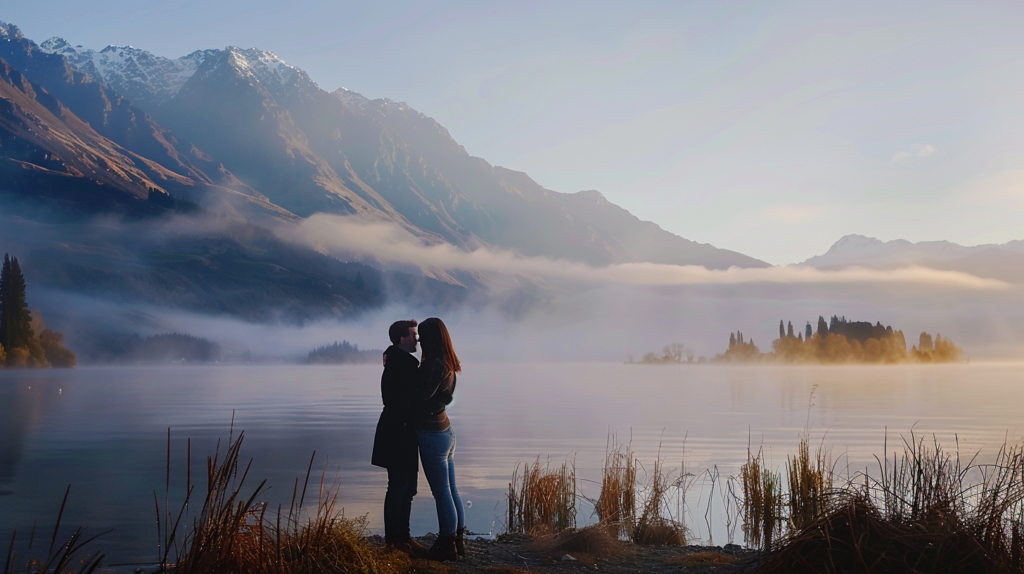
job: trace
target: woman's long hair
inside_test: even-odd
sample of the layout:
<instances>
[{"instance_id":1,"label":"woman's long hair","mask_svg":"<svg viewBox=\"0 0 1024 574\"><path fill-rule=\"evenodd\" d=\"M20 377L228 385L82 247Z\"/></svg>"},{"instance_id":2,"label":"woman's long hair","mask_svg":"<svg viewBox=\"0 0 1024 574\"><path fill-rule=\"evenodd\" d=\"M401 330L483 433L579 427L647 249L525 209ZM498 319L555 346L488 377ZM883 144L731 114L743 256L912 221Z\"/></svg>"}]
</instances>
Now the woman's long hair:
<instances>
[{"instance_id":1,"label":"woman's long hair","mask_svg":"<svg viewBox=\"0 0 1024 574\"><path fill-rule=\"evenodd\" d=\"M418 327L419 338L424 362L429 358L440 357L451 372L458 373L462 372L460 362L454 350L448 330L442 320L434 316L421 322Z\"/></svg>"}]
</instances>

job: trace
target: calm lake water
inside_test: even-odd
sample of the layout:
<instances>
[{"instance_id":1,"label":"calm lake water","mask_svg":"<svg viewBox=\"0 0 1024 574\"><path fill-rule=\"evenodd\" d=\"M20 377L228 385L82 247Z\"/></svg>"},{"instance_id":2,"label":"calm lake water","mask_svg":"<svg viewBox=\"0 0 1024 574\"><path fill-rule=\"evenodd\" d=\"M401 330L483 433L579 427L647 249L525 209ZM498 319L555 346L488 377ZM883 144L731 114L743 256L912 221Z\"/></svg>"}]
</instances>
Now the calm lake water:
<instances>
[{"instance_id":1,"label":"calm lake water","mask_svg":"<svg viewBox=\"0 0 1024 574\"><path fill-rule=\"evenodd\" d=\"M471 531L499 532L504 524L504 495L516 464L541 458L554 464L573 459L585 496L596 497L601 466L610 434L631 445L639 460L649 468L659 454L677 475L682 467L698 476L677 508L697 539L729 542L722 482L712 483L702 471L715 468L723 478L736 473L749 448L763 446L771 463L781 468L806 427L815 443L823 438L844 469L874 466L888 431L889 450L911 431L969 451L993 452L1004 440L1019 441L1024 430L1024 364L882 367L767 367L661 366L610 364L470 364L460 378L456 401L449 410L457 436L457 475ZM253 459L247 493L266 477L270 502L288 504L297 477L304 477L314 450L315 493L322 473L339 486L339 501L348 516L368 514L370 529L381 533L385 472L369 464L373 431L380 410L378 366L231 366L160 368L82 368L66 371L0 371L0 540L9 540L14 528L22 539L34 528L47 547L66 487L72 485L63 523L68 529L83 524L93 531L116 529L93 544L115 562L154 562L157 548L153 490L164 501L168 427L171 433L171 507L182 499L186 477L186 438L192 438L192 478L203 488L206 455L212 453L218 438L227 438L233 412L235 432L244 429L243 460ZM436 516L423 476L413 510L414 535L437 530ZM590 506L580 503L579 521L592 521Z\"/></svg>"}]
</instances>

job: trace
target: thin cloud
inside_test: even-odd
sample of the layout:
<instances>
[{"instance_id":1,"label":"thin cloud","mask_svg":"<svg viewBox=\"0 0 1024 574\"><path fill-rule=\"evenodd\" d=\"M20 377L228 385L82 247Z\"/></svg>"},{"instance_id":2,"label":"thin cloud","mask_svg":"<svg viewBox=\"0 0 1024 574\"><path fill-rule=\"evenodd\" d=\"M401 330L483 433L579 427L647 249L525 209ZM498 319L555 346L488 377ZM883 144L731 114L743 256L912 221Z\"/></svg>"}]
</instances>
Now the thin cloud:
<instances>
[{"instance_id":1,"label":"thin cloud","mask_svg":"<svg viewBox=\"0 0 1024 574\"><path fill-rule=\"evenodd\" d=\"M938 150L934 145L928 144L914 144L906 150L900 151L894 154L891 159L892 162L904 162L916 157L917 158L926 158L938 152Z\"/></svg>"},{"instance_id":2,"label":"thin cloud","mask_svg":"<svg viewBox=\"0 0 1024 574\"><path fill-rule=\"evenodd\" d=\"M484 249L466 252L446 243L428 244L396 225L388 223L370 223L341 216L315 214L295 227L280 232L291 240L307 243L322 252L345 258L368 256L387 262L414 265L427 270L434 269L488 272L540 277L596 284L649 285L653 286L764 283L796 284L879 283L926 284L973 290L1005 289L1010 285L1002 281L980 278L966 273L937 270L916 266L890 270L855 268L825 271L810 267L774 267L758 269L731 268L726 270L710 270L702 266L649 263L625 263L599 267L542 257L526 257L507 251Z\"/></svg>"}]
</instances>

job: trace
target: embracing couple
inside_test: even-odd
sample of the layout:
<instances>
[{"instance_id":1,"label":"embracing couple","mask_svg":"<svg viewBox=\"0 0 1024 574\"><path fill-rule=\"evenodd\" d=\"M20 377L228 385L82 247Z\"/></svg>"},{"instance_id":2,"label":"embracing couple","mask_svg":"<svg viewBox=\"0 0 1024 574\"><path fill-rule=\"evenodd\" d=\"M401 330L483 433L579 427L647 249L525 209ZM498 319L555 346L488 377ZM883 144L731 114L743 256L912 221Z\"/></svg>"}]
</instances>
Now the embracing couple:
<instances>
[{"instance_id":1,"label":"embracing couple","mask_svg":"<svg viewBox=\"0 0 1024 574\"><path fill-rule=\"evenodd\" d=\"M446 412L446 406L451 403L456 388L456 374L462 371L445 324L439 318L429 318L418 324L415 320L397 321L389 329L390 346L383 354L384 369L381 381L381 390L384 407L376 428L371 463L388 469L388 482L384 505L385 540L388 545L411 555L441 561L455 561L465 548L465 522L463 505L456 487L454 465L455 435ZM410 516L413 497L416 496L419 465L418 458L422 460L423 469L436 504L439 527L437 540L429 550L410 536ZM422 349L422 361L416 359L417 342Z\"/></svg>"}]
</instances>

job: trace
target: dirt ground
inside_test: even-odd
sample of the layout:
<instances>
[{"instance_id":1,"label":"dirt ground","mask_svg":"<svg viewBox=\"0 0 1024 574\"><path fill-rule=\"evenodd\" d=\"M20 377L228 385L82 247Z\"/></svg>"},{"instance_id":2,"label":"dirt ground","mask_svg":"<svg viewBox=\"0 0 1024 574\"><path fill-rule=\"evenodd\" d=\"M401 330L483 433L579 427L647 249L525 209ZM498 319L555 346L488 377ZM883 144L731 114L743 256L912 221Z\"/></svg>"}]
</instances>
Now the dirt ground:
<instances>
[{"instance_id":1,"label":"dirt ground","mask_svg":"<svg viewBox=\"0 0 1024 574\"><path fill-rule=\"evenodd\" d=\"M691 546L640 546L625 542L604 551L602 556L595 556L582 552L569 552L556 548L545 548L544 544L522 535L504 535L495 540L468 540L466 556L454 564L446 562L446 568L438 568L436 563L417 560L414 564L417 570L429 572L510 574L531 573L574 573L599 572L615 574L638 573L725 573L736 572L755 558L757 553L736 545L721 547ZM428 547L434 540L430 535L418 539Z\"/></svg>"}]
</instances>

